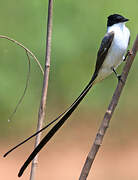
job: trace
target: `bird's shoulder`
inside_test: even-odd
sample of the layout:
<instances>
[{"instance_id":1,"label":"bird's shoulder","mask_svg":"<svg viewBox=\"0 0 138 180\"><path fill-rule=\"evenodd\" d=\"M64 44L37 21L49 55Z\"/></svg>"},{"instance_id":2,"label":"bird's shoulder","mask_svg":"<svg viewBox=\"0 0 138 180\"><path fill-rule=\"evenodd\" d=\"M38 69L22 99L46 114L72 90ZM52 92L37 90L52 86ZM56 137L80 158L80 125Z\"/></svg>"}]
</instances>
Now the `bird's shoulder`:
<instances>
[{"instance_id":1,"label":"bird's shoulder","mask_svg":"<svg viewBox=\"0 0 138 180\"><path fill-rule=\"evenodd\" d=\"M114 35L115 34L112 30L111 32L106 33L101 42L100 48L99 48L97 56L98 55L99 56L100 55L108 50L111 45L112 41L113 41Z\"/></svg>"}]
</instances>

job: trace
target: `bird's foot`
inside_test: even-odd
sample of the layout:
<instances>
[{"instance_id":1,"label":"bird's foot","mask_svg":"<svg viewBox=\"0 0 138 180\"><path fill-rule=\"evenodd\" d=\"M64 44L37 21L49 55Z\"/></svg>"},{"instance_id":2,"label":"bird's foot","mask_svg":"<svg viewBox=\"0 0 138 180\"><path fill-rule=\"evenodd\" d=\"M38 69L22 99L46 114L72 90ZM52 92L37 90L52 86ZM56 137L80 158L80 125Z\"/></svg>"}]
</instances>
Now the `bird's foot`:
<instances>
[{"instance_id":1,"label":"bird's foot","mask_svg":"<svg viewBox=\"0 0 138 180\"><path fill-rule=\"evenodd\" d=\"M118 80L118 83L120 80L123 84L124 83L121 77L121 75L120 75L116 72L114 68L112 68L113 71Z\"/></svg>"},{"instance_id":2,"label":"bird's foot","mask_svg":"<svg viewBox=\"0 0 138 180\"><path fill-rule=\"evenodd\" d=\"M118 81L119 82L120 80L123 84L123 81L121 77L121 75L117 75Z\"/></svg>"},{"instance_id":3,"label":"bird's foot","mask_svg":"<svg viewBox=\"0 0 138 180\"><path fill-rule=\"evenodd\" d=\"M132 50L128 50L124 58L123 57L123 61L126 61L126 59L129 55L133 55L133 54Z\"/></svg>"}]
</instances>

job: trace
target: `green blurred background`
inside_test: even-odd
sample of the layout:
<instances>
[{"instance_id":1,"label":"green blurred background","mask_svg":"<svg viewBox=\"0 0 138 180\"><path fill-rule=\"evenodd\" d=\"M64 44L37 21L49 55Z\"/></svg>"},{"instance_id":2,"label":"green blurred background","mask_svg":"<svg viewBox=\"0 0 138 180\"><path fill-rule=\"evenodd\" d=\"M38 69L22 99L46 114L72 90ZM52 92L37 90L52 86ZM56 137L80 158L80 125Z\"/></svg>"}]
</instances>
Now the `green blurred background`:
<instances>
[{"instance_id":1,"label":"green blurred background","mask_svg":"<svg viewBox=\"0 0 138 180\"><path fill-rule=\"evenodd\" d=\"M130 49L137 34L138 25L137 20L138 13L137 9L138 5L138 0L118 0L114 1L108 0L93 1L89 0L60 0L54 1L53 16L53 25L52 48L51 62L49 83L47 103L47 114L45 124L53 119L69 105L70 105L83 89L91 77L94 70L96 55L98 49L102 38L106 31L106 25L107 17L111 14L118 13L130 19L127 25L131 32L131 38ZM5 39L0 39L0 123L0 139L8 144L12 144L11 141L17 142L15 139L19 141L36 130L37 118L37 114L39 106L43 79L42 75L38 67L31 57L31 74L29 86L26 94L22 102L12 120L8 123L8 118L13 111L24 89L28 70L28 64L26 55L23 49ZM39 1L37 0L30 1L26 0L23 1L15 0L10 1L6 0L2 0L0 7L0 34L8 36L15 39L23 44L33 52L39 60L43 67L44 65L45 56L47 8L48 1L44 0ZM137 56L129 74L127 82L111 123L111 128L109 131L109 143L110 141L110 136L114 143L120 144L130 142L134 134L137 138L138 126L138 113L137 109L138 105L138 84L137 71L138 67ZM68 123L65 127L66 131L62 130L65 137L70 136L71 130L75 127L78 133L81 126L81 135L83 135L84 130L88 131L90 126L95 132L100 122L109 103L117 84L117 81L113 74L111 76L94 87L83 101ZM118 73L121 73L123 65L118 68Z\"/></svg>"}]
</instances>

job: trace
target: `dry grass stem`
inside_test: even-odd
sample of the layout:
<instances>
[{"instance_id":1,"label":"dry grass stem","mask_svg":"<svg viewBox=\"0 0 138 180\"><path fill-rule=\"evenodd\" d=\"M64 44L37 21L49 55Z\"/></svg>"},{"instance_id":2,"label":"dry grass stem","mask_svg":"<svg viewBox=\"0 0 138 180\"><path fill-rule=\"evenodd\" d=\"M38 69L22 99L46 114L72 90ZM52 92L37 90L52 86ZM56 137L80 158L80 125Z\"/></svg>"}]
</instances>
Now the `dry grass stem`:
<instances>
[{"instance_id":1,"label":"dry grass stem","mask_svg":"<svg viewBox=\"0 0 138 180\"><path fill-rule=\"evenodd\" d=\"M37 131L41 130L45 116L46 104L47 93L48 85L49 74L50 64L50 60L51 46L52 30L52 16L53 4L53 0L49 0L48 7L48 12L47 29L46 43L46 47L45 64L44 77L43 84L41 100L39 109L38 118ZM38 162L38 155L33 159L32 164L30 178L30 180L34 180L35 179L36 169ZM40 141L41 133L38 133L36 137L35 144L34 148L38 145Z\"/></svg>"}]
</instances>

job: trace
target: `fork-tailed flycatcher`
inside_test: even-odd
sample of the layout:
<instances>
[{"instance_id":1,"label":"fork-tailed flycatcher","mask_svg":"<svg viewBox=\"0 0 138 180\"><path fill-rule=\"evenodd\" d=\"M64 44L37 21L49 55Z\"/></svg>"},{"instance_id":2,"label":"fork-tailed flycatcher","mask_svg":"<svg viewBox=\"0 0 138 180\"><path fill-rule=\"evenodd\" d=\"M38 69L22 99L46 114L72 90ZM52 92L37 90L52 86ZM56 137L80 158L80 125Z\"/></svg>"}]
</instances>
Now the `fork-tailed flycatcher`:
<instances>
[{"instance_id":1,"label":"fork-tailed flycatcher","mask_svg":"<svg viewBox=\"0 0 138 180\"><path fill-rule=\"evenodd\" d=\"M94 73L89 83L88 84L79 96L67 110L60 115L53 121L48 125L43 128L43 129L31 136L32 137L38 133L43 130L54 122L60 119L46 135L30 155L26 161L21 168L18 175L20 177L29 164L43 147L52 137L57 131L64 123L69 117L72 113L77 107L88 92L91 89L92 85L104 79L108 76L113 72L114 72L116 76L120 79L115 70L121 64L125 58L125 56L124 56L128 46L130 38L130 33L128 29L125 25L125 22L129 21L128 20L128 19L118 14L113 14L108 17L107 24L107 32L102 40L100 47L97 54L97 59ZM4 155L4 157L10 152L17 147L27 141L30 137L29 138L15 147Z\"/></svg>"}]
</instances>

